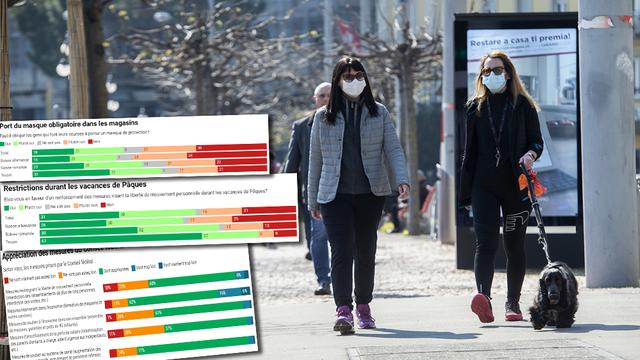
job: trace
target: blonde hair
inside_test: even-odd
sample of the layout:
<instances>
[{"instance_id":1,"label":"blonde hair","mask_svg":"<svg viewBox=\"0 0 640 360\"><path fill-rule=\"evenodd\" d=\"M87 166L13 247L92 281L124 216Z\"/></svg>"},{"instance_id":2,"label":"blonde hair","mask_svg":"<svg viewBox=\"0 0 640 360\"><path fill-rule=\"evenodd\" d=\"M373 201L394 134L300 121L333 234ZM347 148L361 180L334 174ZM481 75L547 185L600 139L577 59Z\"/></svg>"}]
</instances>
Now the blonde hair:
<instances>
[{"instance_id":1,"label":"blonde hair","mask_svg":"<svg viewBox=\"0 0 640 360\"><path fill-rule=\"evenodd\" d=\"M477 113L479 117L483 102L487 99L489 92L485 85L482 82L482 71L485 61L489 58L497 58L502 61L505 71L511 77L507 82L507 90L512 96L512 103L515 106L518 96L521 95L525 97L533 108L539 110L537 103L535 101L527 91L518 74L513 63L507 54L499 50L494 50L482 57L480 61L480 67L475 80L475 90L473 96L468 99L467 106L472 106L476 101Z\"/></svg>"}]
</instances>

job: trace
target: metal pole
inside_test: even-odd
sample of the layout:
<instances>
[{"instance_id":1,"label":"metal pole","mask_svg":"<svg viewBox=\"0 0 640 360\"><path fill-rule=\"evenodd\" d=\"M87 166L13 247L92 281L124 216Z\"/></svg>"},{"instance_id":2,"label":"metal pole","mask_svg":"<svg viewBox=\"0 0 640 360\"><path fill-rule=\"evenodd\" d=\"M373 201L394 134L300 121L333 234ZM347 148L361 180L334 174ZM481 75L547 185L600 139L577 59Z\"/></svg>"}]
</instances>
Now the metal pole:
<instances>
[{"instance_id":1,"label":"metal pole","mask_svg":"<svg viewBox=\"0 0 640 360\"><path fill-rule=\"evenodd\" d=\"M10 70L8 52L8 0L0 0L0 74L0 121L11 120L12 116L11 108L10 87L10 78L9 74Z\"/></svg>"},{"instance_id":2,"label":"metal pole","mask_svg":"<svg viewBox=\"0 0 640 360\"><path fill-rule=\"evenodd\" d=\"M89 118L89 97L87 59L84 24L84 13L82 0L68 0L67 4L68 18L67 22L69 37L69 59L71 70L70 75L71 99L71 117L78 119Z\"/></svg>"},{"instance_id":3,"label":"metal pole","mask_svg":"<svg viewBox=\"0 0 640 360\"><path fill-rule=\"evenodd\" d=\"M437 191L438 201L438 233L441 243L455 244L456 240L455 215L456 204L455 193L455 154L454 150L455 142L454 91L454 59L453 48L454 44L453 31L454 14L466 10L466 0L450 0L443 2L442 12L443 34L443 92L442 113L443 119L442 123L443 131L443 136L441 144L439 173L440 181Z\"/></svg>"},{"instance_id":4,"label":"metal pole","mask_svg":"<svg viewBox=\"0 0 640 360\"><path fill-rule=\"evenodd\" d=\"M8 53L8 0L0 0L0 92L0 121L6 121L11 120L12 115L11 110L9 60ZM8 325L6 315L5 301L4 296L3 281L0 281L0 359L9 359L8 332ZM0 279L2 279L2 272L0 263ZM1 249L1 234L0 236L0 251Z\"/></svg>"},{"instance_id":5,"label":"metal pole","mask_svg":"<svg viewBox=\"0 0 640 360\"><path fill-rule=\"evenodd\" d=\"M337 59L333 58L332 50L334 41L334 30L333 7L333 0L324 0L324 79L331 79L333 65L336 63Z\"/></svg>"},{"instance_id":6,"label":"metal pole","mask_svg":"<svg viewBox=\"0 0 640 360\"><path fill-rule=\"evenodd\" d=\"M608 25L606 19L594 28L579 30L579 63L581 103L582 153L584 220L585 265L586 285L593 288L635 286L639 285L640 260L639 256L637 202L631 194L636 193L635 174L635 158L633 80L633 29L631 24L622 20L621 16L633 14L631 0L610 1L590 0L580 0L579 5L579 22L603 16L610 18L613 26ZM612 64L608 68L602 64Z\"/></svg>"}]
</instances>

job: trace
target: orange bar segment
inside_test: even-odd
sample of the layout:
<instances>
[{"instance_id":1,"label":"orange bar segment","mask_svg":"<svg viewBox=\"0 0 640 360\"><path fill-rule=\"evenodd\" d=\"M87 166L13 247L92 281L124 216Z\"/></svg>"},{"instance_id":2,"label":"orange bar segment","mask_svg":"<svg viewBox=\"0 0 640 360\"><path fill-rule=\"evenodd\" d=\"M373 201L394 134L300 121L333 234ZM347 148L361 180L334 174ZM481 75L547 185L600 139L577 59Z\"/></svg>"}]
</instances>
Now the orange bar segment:
<instances>
[{"instance_id":1,"label":"orange bar segment","mask_svg":"<svg viewBox=\"0 0 640 360\"><path fill-rule=\"evenodd\" d=\"M129 290L143 289L148 288L148 283L147 279L142 281L134 281L128 282L118 283L118 291Z\"/></svg>"},{"instance_id":2,"label":"orange bar segment","mask_svg":"<svg viewBox=\"0 0 640 360\"><path fill-rule=\"evenodd\" d=\"M113 308L124 307L128 307L128 299L117 299L111 301L111 307Z\"/></svg>"},{"instance_id":3,"label":"orange bar segment","mask_svg":"<svg viewBox=\"0 0 640 360\"><path fill-rule=\"evenodd\" d=\"M136 154L132 156L132 160L155 160L176 159L187 159L187 153L143 153L141 154Z\"/></svg>"},{"instance_id":4,"label":"orange bar segment","mask_svg":"<svg viewBox=\"0 0 640 360\"><path fill-rule=\"evenodd\" d=\"M242 208L216 208L212 209L201 209L200 215L237 215L242 213Z\"/></svg>"},{"instance_id":5,"label":"orange bar segment","mask_svg":"<svg viewBox=\"0 0 640 360\"><path fill-rule=\"evenodd\" d=\"M267 237L274 237L274 231L261 231L259 232L259 236L260 238Z\"/></svg>"},{"instance_id":6,"label":"orange bar segment","mask_svg":"<svg viewBox=\"0 0 640 360\"><path fill-rule=\"evenodd\" d=\"M143 148L143 152L147 153L168 152L177 152L181 151L190 152L196 151L196 146L194 145L188 145L186 146L153 146L145 147Z\"/></svg>"},{"instance_id":7,"label":"orange bar segment","mask_svg":"<svg viewBox=\"0 0 640 360\"><path fill-rule=\"evenodd\" d=\"M190 166L215 166L217 161L213 160L209 160L195 159L193 160L179 160L169 161L167 162L167 166L171 167Z\"/></svg>"},{"instance_id":8,"label":"orange bar segment","mask_svg":"<svg viewBox=\"0 0 640 360\"><path fill-rule=\"evenodd\" d=\"M144 310L142 311L136 311L130 312L116 313L116 321L122 321L133 320L150 318L154 318L154 311L152 310Z\"/></svg>"},{"instance_id":9,"label":"orange bar segment","mask_svg":"<svg viewBox=\"0 0 640 360\"><path fill-rule=\"evenodd\" d=\"M178 169L179 174L180 173L217 173L218 171L218 167L214 166L210 167L182 167Z\"/></svg>"},{"instance_id":10,"label":"orange bar segment","mask_svg":"<svg viewBox=\"0 0 640 360\"><path fill-rule=\"evenodd\" d=\"M164 333L164 325L157 325L155 326L141 327L135 328L123 329L124 335L125 337L138 336L158 334L160 334Z\"/></svg>"},{"instance_id":11,"label":"orange bar segment","mask_svg":"<svg viewBox=\"0 0 640 360\"><path fill-rule=\"evenodd\" d=\"M119 349L116 349L116 353L117 357L137 356L138 355L137 350L137 348L123 348Z\"/></svg>"},{"instance_id":12,"label":"orange bar segment","mask_svg":"<svg viewBox=\"0 0 640 360\"><path fill-rule=\"evenodd\" d=\"M208 216L204 217L187 217L187 223L190 224L202 224L223 223L232 222L232 216Z\"/></svg>"},{"instance_id":13,"label":"orange bar segment","mask_svg":"<svg viewBox=\"0 0 640 360\"><path fill-rule=\"evenodd\" d=\"M222 225L222 230L262 230L263 228L263 223L235 223L233 224L226 224Z\"/></svg>"}]
</instances>

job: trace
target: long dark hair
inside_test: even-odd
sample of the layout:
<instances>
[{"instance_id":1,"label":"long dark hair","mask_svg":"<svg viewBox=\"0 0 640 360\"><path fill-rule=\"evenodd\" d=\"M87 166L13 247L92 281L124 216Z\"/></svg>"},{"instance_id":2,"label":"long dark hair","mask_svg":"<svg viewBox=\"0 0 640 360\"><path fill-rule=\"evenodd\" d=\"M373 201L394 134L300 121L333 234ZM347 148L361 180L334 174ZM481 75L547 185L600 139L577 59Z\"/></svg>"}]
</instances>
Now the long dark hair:
<instances>
[{"instance_id":1,"label":"long dark hair","mask_svg":"<svg viewBox=\"0 0 640 360\"><path fill-rule=\"evenodd\" d=\"M337 63L334 68L332 77L330 98L325 116L326 121L334 125L337 114L344 107L344 100L342 90L339 84L343 73L350 71L350 69L363 72L365 76L364 78L366 85L361 96L365 105L368 109L370 114L373 116L378 116L378 110L371 89L367 74L360 60L350 57L342 57Z\"/></svg>"}]
</instances>

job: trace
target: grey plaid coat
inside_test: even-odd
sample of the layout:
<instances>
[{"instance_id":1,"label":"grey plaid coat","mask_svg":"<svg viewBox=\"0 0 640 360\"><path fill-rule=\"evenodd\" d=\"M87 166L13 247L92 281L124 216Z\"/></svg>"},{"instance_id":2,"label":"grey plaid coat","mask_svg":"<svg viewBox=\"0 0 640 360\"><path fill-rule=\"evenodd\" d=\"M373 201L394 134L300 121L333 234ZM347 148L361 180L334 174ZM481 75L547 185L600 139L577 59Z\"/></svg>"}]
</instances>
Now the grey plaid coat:
<instances>
[{"instance_id":1,"label":"grey plaid coat","mask_svg":"<svg viewBox=\"0 0 640 360\"><path fill-rule=\"evenodd\" d=\"M378 116L374 117L370 115L368 109L364 105L361 121L361 152L364 169L371 186L372 194L379 196L391 195L392 185L394 190L401 184L409 184L405 157L389 113L384 105L377 103L378 109ZM316 112L311 132L308 180L308 207L310 211L319 210L319 205L331 202L335 197L339 181L342 155L342 140L344 132L345 122L341 112L337 113L335 124L328 123L325 119L326 108L324 107Z\"/></svg>"}]
</instances>

